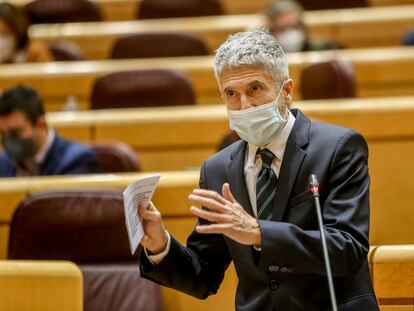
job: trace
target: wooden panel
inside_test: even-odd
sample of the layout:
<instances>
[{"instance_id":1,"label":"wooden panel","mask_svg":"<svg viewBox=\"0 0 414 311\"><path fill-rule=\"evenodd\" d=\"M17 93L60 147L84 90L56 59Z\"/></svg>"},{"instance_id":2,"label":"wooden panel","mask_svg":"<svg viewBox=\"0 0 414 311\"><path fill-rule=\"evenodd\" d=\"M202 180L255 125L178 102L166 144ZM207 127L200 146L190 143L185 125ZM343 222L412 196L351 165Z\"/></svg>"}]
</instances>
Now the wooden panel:
<instances>
[{"instance_id":1,"label":"wooden panel","mask_svg":"<svg viewBox=\"0 0 414 311\"><path fill-rule=\"evenodd\" d=\"M213 66L214 61L213 57L208 56L204 57L170 58L143 60L116 60L63 63L4 65L0 73L0 88L22 83L29 84L39 91L45 102L47 111L53 111L62 106L68 96L73 95L79 99L83 108L87 108L92 89L92 85L96 78L107 73L125 70L156 69L170 69L182 71L187 75L193 83L198 104L216 104L221 102L221 97L214 77ZM396 95L414 95L414 70L406 70L414 67L414 47L397 47L392 48L368 49L295 53L288 55L290 75L295 82L296 88L294 93L296 99L300 99L300 78L303 68L311 64L336 59L345 59L350 61L354 66L359 97L385 96Z\"/></svg>"},{"instance_id":2,"label":"wooden panel","mask_svg":"<svg viewBox=\"0 0 414 311\"><path fill-rule=\"evenodd\" d=\"M201 37L206 43L212 53L223 41L229 34L257 27L261 27L264 23L264 16L260 14L245 15L210 16L191 18L179 18L159 20L150 20L115 22L53 24L55 25L34 25L29 29L30 37L35 41L54 42L63 40L71 41L80 45L89 59L103 59L108 58L114 41L124 35L141 32L174 31L181 31L193 33ZM312 37L322 37L350 48L373 47L399 45L402 35L413 26L412 21L414 17L414 4L405 6L348 9L338 10L310 11L305 13L304 20Z\"/></svg>"},{"instance_id":3,"label":"wooden panel","mask_svg":"<svg viewBox=\"0 0 414 311\"><path fill-rule=\"evenodd\" d=\"M0 227L0 259L6 259L7 257L8 250L9 232L9 225L1 224Z\"/></svg>"},{"instance_id":4,"label":"wooden panel","mask_svg":"<svg viewBox=\"0 0 414 311\"><path fill-rule=\"evenodd\" d=\"M201 165L208 157L215 153L215 148L206 148L204 149L189 149L167 150L142 150L138 149L136 152L144 171L160 171L183 170L193 170L198 172Z\"/></svg>"},{"instance_id":5,"label":"wooden panel","mask_svg":"<svg viewBox=\"0 0 414 311\"><path fill-rule=\"evenodd\" d=\"M413 306L407 305L380 305L380 310L383 311L413 311Z\"/></svg>"},{"instance_id":6,"label":"wooden panel","mask_svg":"<svg viewBox=\"0 0 414 311\"><path fill-rule=\"evenodd\" d=\"M2 198L11 196L15 200L21 201L28 193L41 190L70 189L86 188L84 189L117 189L121 190L125 189L128 184L149 173L128 173L124 174L111 174L68 176L59 176L28 178L2 178L0 181L0 194ZM158 208L165 216L190 215L186 199L188 195L194 188L198 187L198 182L199 172L187 171L189 172L163 172L159 185L153 199ZM16 205L12 206L11 200L0 200L0 223L9 222Z\"/></svg>"},{"instance_id":7,"label":"wooden panel","mask_svg":"<svg viewBox=\"0 0 414 311\"><path fill-rule=\"evenodd\" d=\"M381 305L392 305L388 308L383 310L392 310L393 305L397 305L400 309L404 307L414 309L414 245L396 245L392 246L379 246L375 251L373 255L373 266L372 270L373 276L373 283L377 297Z\"/></svg>"}]
</instances>

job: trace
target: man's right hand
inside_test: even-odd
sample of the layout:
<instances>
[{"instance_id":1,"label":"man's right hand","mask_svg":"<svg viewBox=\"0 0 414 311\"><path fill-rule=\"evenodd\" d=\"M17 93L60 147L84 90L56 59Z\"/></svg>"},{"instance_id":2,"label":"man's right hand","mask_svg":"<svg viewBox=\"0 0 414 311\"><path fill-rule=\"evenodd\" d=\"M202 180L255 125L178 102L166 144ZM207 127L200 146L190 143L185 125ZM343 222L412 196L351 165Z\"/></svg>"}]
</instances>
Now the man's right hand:
<instances>
[{"instance_id":1,"label":"man's right hand","mask_svg":"<svg viewBox=\"0 0 414 311\"><path fill-rule=\"evenodd\" d=\"M167 245L168 239L168 234L164 227L160 213L150 201L146 206L143 204L138 205L138 214L141 219L144 231L144 236L141 241L141 245L148 251L152 254L156 255L164 251Z\"/></svg>"}]
</instances>

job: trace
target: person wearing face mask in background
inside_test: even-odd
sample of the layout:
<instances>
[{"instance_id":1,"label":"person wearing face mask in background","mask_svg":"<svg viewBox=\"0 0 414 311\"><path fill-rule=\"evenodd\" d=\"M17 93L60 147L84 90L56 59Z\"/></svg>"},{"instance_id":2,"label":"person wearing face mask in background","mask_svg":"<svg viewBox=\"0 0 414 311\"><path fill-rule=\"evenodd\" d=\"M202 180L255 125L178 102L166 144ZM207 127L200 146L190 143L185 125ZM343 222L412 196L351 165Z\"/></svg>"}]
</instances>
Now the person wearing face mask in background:
<instances>
[{"instance_id":1,"label":"person wearing face mask in background","mask_svg":"<svg viewBox=\"0 0 414 311\"><path fill-rule=\"evenodd\" d=\"M330 310L330 301L320 237L315 212L313 196L309 189L309 176L314 173L320 181L320 196L325 234L332 265L333 278L340 311L379 311L371 282L367 259L369 247L369 200L368 149L365 139L358 133L350 129L309 120L299 109L291 109L294 84L289 74L284 52L270 33L262 29L231 35L218 49L215 56L215 72L221 94L227 109L230 125L242 139L215 154L205 161L200 172L200 189L194 189L189 196L191 212L198 217L198 221L185 246L181 245L164 227L161 215L152 202L137 207L144 229L140 262L141 276L163 285L202 299L214 294L218 291L227 267L233 261L238 278L238 283L235 301L236 310L250 311L301 310Z\"/></svg>"},{"instance_id":2,"label":"person wearing face mask in background","mask_svg":"<svg viewBox=\"0 0 414 311\"><path fill-rule=\"evenodd\" d=\"M268 5L264 12L267 20L265 25L275 37L278 42L286 53L295 52L314 51L336 49L341 47L337 44L324 40L313 40L309 38L307 29L303 21L303 8L296 2L292 0L274 0Z\"/></svg>"},{"instance_id":3,"label":"person wearing face mask in background","mask_svg":"<svg viewBox=\"0 0 414 311\"><path fill-rule=\"evenodd\" d=\"M47 46L41 43L29 43L28 30L29 25L27 20L21 11L10 3L2 2L0 4L0 64L34 62L40 62L53 61L54 59Z\"/></svg>"},{"instance_id":4,"label":"person wearing face mask in background","mask_svg":"<svg viewBox=\"0 0 414 311\"><path fill-rule=\"evenodd\" d=\"M58 136L55 131L47 126L42 101L36 91L26 86L16 86L4 91L0 98L0 133L3 150L0 154L0 177L79 174L96 173L98 169L98 159L93 150L82 145L68 141Z\"/></svg>"}]
</instances>

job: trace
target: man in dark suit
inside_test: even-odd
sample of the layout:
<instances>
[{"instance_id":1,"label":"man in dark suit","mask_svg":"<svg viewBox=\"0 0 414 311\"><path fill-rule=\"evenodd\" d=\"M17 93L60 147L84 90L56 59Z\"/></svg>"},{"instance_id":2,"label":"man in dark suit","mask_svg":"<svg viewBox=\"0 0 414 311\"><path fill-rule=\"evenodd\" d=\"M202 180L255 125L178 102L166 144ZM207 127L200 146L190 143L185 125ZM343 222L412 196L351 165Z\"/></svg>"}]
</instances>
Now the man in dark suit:
<instances>
[{"instance_id":1,"label":"man in dark suit","mask_svg":"<svg viewBox=\"0 0 414 311\"><path fill-rule=\"evenodd\" d=\"M5 91L0 98L0 131L4 152L0 153L0 177L78 174L95 173L98 168L98 160L96 155L91 149L76 143L65 140L57 135L52 129L48 128L42 101L36 91L26 86L16 86Z\"/></svg>"},{"instance_id":2,"label":"man in dark suit","mask_svg":"<svg viewBox=\"0 0 414 311\"><path fill-rule=\"evenodd\" d=\"M339 310L378 310L367 263L369 222L369 179L367 162L368 154L367 144L361 135L350 129L311 121L298 109L289 109L292 100L293 82L289 77L284 53L273 37L266 31L258 30L231 36L216 52L215 72L223 99L227 107L231 127L242 139L209 158L202 166L200 177L200 189L195 189L189 198L194 204L203 208L192 206L190 211L199 217L199 222L188 239L186 247L181 245L164 229L160 214L152 203L138 207L145 233L141 243L146 251L141 254L140 268L143 277L202 299L217 292L227 267L233 260L239 280L236 296L236 310L327 310L331 308L321 244L312 195L309 189L309 176L316 173L320 183L320 195L324 225Z\"/></svg>"}]
</instances>

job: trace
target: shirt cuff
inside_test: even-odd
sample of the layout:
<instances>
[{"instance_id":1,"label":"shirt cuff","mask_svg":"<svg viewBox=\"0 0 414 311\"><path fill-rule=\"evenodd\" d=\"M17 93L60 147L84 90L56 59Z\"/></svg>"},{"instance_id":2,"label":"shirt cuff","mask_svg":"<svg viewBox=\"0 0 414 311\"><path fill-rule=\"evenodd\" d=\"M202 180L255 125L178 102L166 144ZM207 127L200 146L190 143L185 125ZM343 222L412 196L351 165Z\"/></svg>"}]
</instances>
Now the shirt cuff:
<instances>
[{"instance_id":1,"label":"shirt cuff","mask_svg":"<svg viewBox=\"0 0 414 311\"><path fill-rule=\"evenodd\" d=\"M157 265L161 263L161 261L165 258L168 253L170 248L171 240L170 236L168 232L166 232L167 236L167 244L165 249L161 253L154 255L149 255L147 251L148 250L144 248L145 254L150 261L153 265Z\"/></svg>"},{"instance_id":2,"label":"shirt cuff","mask_svg":"<svg viewBox=\"0 0 414 311\"><path fill-rule=\"evenodd\" d=\"M261 247L259 247L254 244L253 243L253 248L257 251L261 251Z\"/></svg>"}]
</instances>

